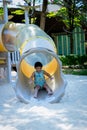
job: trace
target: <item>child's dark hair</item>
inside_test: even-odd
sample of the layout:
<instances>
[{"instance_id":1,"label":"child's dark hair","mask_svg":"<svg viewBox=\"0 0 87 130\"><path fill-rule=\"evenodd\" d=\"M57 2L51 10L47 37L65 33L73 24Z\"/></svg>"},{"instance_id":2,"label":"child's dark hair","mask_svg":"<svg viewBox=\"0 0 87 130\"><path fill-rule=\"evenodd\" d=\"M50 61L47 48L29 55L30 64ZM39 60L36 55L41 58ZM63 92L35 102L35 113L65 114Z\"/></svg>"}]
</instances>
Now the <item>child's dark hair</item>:
<instances>
[{"instance_id":1,"label":"child's dark hair","mask_svg":"<svg viewBox=\"0 0 87 130\"><path fill-rule=\"evenodd\" d=\"M36 62L34 65L35 69L37 67L43 67L42 63L40 62Z\"/></svg>"}]
</instances>

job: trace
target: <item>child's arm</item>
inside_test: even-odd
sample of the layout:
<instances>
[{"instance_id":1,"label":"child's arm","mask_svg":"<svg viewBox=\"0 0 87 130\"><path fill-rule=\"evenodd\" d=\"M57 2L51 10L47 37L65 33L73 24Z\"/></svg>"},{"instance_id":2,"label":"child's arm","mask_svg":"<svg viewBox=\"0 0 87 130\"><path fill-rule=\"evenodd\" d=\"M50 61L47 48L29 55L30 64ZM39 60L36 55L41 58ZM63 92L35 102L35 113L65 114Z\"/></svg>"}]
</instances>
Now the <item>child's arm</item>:
<instances>
[{"instance_id":1,"label":"child's arm","mask_svg":"<svg viewBox=\"0 0 87 130\"><path fill-rule=\"evenodd\" d=\"M51 80L52 78L52 76L48 73L45 71L44 70L44 74L50 78Z\"/></svg>"},{"instance_id":2,"label":"child's arm","mask_svg":"<svg viewBox=\"0 0 87 130\"><path fill-rule=\"evenodd\" d=\"M29 80L30 85L33 81L34 75L34 71L29 79Z\"/></svg>"}]
</instances>

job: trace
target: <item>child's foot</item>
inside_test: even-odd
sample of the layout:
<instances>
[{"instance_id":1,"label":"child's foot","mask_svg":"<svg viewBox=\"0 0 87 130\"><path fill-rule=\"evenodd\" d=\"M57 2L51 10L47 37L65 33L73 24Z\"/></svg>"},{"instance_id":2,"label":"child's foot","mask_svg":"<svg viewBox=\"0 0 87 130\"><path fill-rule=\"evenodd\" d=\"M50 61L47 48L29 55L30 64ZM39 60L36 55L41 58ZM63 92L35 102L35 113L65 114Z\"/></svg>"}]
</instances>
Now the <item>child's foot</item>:
<instances>
[{"instance_id":1,"label":"child's foot","mask_svg":"<svg viewBox=\"0 0 87 130\"><path fill-rule=\"evenodd\" d=\"M36 94L35 96L34 94L34 98L37 98Z\"/></svg>"},{"instance_id":2,"label":"child's foot","mask_svg":"<svg viewBox=\"0 0 87 130\"><path fill-rule=\"evenodd\" d=\"M54 93L52 91L48 93L48 95L52 95Z\"/></svg>"}]
</instances>

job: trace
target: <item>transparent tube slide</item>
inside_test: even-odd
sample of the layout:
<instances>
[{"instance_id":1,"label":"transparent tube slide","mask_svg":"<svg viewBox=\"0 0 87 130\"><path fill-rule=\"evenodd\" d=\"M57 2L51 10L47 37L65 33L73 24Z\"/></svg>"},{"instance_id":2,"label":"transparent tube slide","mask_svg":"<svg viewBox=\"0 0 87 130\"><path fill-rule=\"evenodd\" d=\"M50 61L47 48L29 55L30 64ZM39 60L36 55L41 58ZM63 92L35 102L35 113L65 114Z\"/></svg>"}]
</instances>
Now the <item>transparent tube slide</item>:
<instances>
[{"instance_id":1,"label":"transparent tube slide","mask_svg":"<svg viewBox=\"0 0 87 130\"><path fill-rule=\"evenodd\" d=\"M19 49L21 57L20 56L20 60L17 66L18 77L17 82L15 87L15 91L18 98L23 102L28 103L33 101L34 89L34 84L29 84L29 78L34 70L35 70L34 67L35 62L39 61L42 62L43 66L43 70L45 70L52 75L53 79L54 80L50 80L50 79L46 77L46 80L49 86L52 90L53 91L53 95L49 96L45 90L41 90L39 91L37 101L55 103L53 102L58 102L65 91L66 83L67 83L61 68L62 68L62 64L58 57L57 53L56 52L56 48L54 43L51 37L49 36L42 30L37 26L32 24L28 25L22 24L9 23L5 25L2 32L2 42L7 51L13 51L17 49Z\"/></svg>"}]
</instances>

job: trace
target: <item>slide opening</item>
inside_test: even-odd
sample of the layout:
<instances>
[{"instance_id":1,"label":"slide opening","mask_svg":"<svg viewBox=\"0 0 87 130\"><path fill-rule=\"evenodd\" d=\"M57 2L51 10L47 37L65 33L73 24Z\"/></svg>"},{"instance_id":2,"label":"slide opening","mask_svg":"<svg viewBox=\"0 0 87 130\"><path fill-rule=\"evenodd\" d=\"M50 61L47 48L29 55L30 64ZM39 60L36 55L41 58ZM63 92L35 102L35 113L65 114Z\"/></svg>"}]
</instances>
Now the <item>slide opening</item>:
<instances>
[{"instance_id":1,"label":"slide opening","mask_svg":"<svg viewBox=\"0 0 87 130\"><path fill-rule=\"evenodd\" d=\"M58 101L58 97L59 99L60 95L58 95L58 90L62 87L64 86L64 82L61 76L61 70L60 63L57 58L55 54L54 53L49 51L50 50L41 49L37 48L39 49L36 49L26 52L24 56L21 58L18 69L18 77L19 77L17 85L16 92L19 98L24 102L31 102L34 94L34 83L30 84L29 83L29 78L34 70L35 70L34 67L35 62L38 61L42 62L43 66L44 71L45 70L53 76L53 80L50 80L50 79L46 77L46 81L49 86L53 91L54 94L53 95L49 97L46 91L45 90L41 90L39 91L37 100L41 101L54 102Z\"/></svg>"},{"instance_id":2,"label":"slide opening","mask_svg":"<svg viewBox=\"0 0 87 130\"><path fill-rule=\"evenodd\" d=\"M42 69L46 71L52 75L54 74L57 68L57 61L54 57L53 55L52 57L52 55L45 52L35 52L37 53L33 53L25 57L22 61L20 67L21 65L21 70L25 76L29 78L31 75L34 70L35 72L35 70L34 66L35 62L39 61L40 62L43 64L43 68Z\"/></svg>"},{"instance_id":3,"label":"slide opening","mask_svg":"<svg viewBox=\"0 0 87 130\"><path fill-rule=\"evenodd\" d=\"M29 78L31 75L34 70L35 72L34 65L36 61L38 61L42 62L43 66L43 69L52 75L54 79L51 82L46 76L46 80L49 86L53 91L53 95L50 98L50 100L48 100L48 96L46 92L41 91L39 95L39 100L44 101L44 103L46 98L47 102L57 102L61 96L64 92L64 89L66 85L66 80L65 80L61 69L62 65L56 53L56 47L51 37L49 36L42 30L37 26L32 24L26 25L17 23L9 22L4 25L0 25L0 51L12 51L19 50L20 52L20 60L17 66L18 76L17 83L16 81L15 91L17 96L21 101L26 102L31 102L31 99L33 95L34 89L34 84L29 85Z\"/></svg>"}]
</instances>

